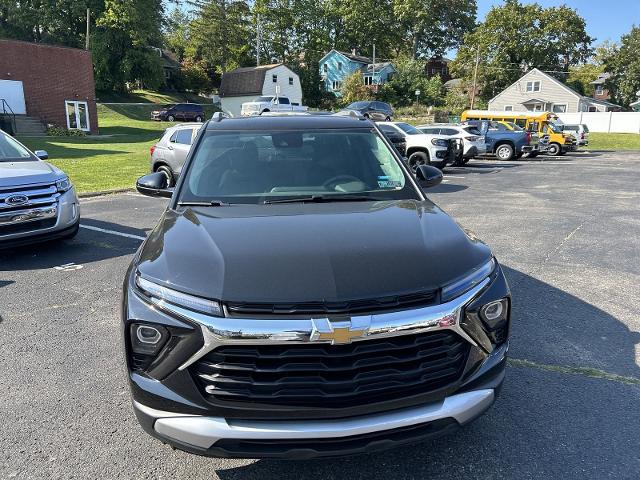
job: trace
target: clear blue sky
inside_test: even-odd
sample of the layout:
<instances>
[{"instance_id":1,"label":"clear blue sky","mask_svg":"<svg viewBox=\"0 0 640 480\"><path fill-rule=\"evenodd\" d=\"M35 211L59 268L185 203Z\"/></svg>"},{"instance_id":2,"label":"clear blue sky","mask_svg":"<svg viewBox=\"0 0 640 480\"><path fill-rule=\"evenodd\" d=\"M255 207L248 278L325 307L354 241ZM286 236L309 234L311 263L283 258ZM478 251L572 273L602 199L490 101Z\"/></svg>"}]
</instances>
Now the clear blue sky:
<instances>
[{"instance_id":1,"label":"clear blue sky","mask_svg":"<svg viewBox=\"0 0 640 480\"><path fill-rule=\"evenodd\" d=\"M640 25L640 0L524 0L523 3L538 3L544 7L557 6L564 4L576 10L586 21L588 35L596 38L595 46L606 40L618 41L622 35L630 31L633 24ZM504 4L502 0L478 0L478 20L482 21L489 10L492 6Z\"/></svg>"}]
</instances>

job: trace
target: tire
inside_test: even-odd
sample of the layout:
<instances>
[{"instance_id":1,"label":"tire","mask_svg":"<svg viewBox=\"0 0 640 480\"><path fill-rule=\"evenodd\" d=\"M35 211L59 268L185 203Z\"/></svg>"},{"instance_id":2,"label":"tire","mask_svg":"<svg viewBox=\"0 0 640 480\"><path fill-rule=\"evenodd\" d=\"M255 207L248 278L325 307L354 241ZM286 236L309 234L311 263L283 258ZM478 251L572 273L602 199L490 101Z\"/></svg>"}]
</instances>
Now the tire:
<instances>
[{"instance_id":1,"label":"tire","mask_svg":"<svg viewBox=\"0 0 640 480\"><path fill-rule=\"evenodd\" d=\"M175 186L175 177L173 174L172 170L166 165L160 165L160 166L156 168L155 172L162 173L167 177L167 187L171 187Z\"/></svg>"},{"instance_id":2,"label":"tire","mask_svg":"<svg viewBox=\"0 0 640 480\"><path fill-rule=\"evenodd\" d=\"M263 113L270 112L270 110L268 109L266 109L264 110L259 114L262 115Z\"/></svg>"},{"instance_id":3,"label":"tire","mask_svg":"<svg viewBox=\"0 0 640 480\"><path fill-rule=\"evenodd\" d=\"M175 117L173 115L169 115L167 118L167 121L172 122L176 121L175 120Z\"/></svg>"},{"instance_id":4,"label":"tire","mask_svg":"<svg viewBox=\"0 0 640 480\"><path fill-rule=\"evenodd\" d=\"M422 151L412 152L407 161L408 166L411 171L415 174L418 166L421 165L429 165L430 163L428 153Z\"/></svg>"},{"instance_id":5,"label":"tire","mask_svg":"<svg viewBox=\"0 0 640 480\"><path fill-rule=\"evenodd\" d=\"M561 153L561 148L559 144L555 143L551 143L548 148L547 153L548 155L553 156L559 156Z\"/></svg>"},{"instance_id":6,"label":"tire","mask_svg":"<svg viewBox=\"0 0 640 480\"><path fill-rule=\"evenodd\" d=\"M365 119L369 119L370 118L369 114L365 113L363 116Z\"/></svg>"},{"instance_id":7,"label":"tire","mask_svg":"<svg viewBox=\"0 0 640 480\"><path fill-rule=\"evenodd\" d=\"M495 154L498 159L504 161L512 161L515 155L514 148L509 144L500 144L496 149Z\"/></svg>"},{"instance_id":8,"label":"tire","mask_svg":"<svg viewBox=\"0 0 640 480\"><path fill-rule=\"evenodd\" d=\"M385 120L387 122L391 121L391 119L388 115L387 117L386 115Z\"/></svg>"},{"instance_id":9,"label":"tire","mask_svg":"<svg viewBox=\"0 0 640 480\"><path fill-rule=\"evenodd\" d=\"M196 115L195 121L199 123L202 123L203 119L202 116L198 115L197 117Z\"/></svg>"},{"instance_id":10,"label":"tire","mask_svg":"<svg viewBox=\"0 0 640 480\"><path fill-rule=\"evenodd\" d=\"M563 156L567 154L567 153L566 149L565 151L561 150L559 154L561 156Z\"/></svg>"}]
</instances>

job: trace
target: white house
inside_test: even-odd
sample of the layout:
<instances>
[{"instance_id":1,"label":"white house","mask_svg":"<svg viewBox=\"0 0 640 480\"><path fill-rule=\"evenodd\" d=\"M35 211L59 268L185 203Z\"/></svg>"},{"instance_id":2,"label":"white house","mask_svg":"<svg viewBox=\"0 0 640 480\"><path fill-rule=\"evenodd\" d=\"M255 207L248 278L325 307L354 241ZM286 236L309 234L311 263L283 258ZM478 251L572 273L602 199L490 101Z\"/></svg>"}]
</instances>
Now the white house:
<instances>
[{"instance_id":1,"label":"white house","mask_svg":"<svg viewBox=\"0 0 640 480\"><path fill-rule=\"evenodd\" d=\"M517 81L490 100L488 106L489 110L508 111L546 111L558 113L596 112L620 111L621 107L610 102L581 95L553 76L534 68L525 74Z\"/></svg>"},{"instance_id":2,"label":"white house","mask_svg":"<svg viewBox=\"0 0 640 480\"><path fill-rule=\"evenodd\" d=\"M275 95L277 91L281 96L288 97L293 104L302 105L302 90L299 76L283 64L271 64L254 67L243 67L224 73L222 77L219 93L222 111L232 116L240 116L242 103L252 101L260 96Z\"/></svg>"}]
</instances>

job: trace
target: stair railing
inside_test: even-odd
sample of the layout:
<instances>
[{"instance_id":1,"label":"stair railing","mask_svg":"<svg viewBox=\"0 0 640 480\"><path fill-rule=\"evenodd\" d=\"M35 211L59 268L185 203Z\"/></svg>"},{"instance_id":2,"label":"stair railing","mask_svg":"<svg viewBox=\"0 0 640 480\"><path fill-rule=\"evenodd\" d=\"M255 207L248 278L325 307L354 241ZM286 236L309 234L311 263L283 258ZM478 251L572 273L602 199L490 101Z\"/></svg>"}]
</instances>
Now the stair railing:
<instances>
[{"instance_id":1,"label":"stair railing","mask_svg":"<svg viewBox=\"0 0 640 480\"><path fill-rule=\"evenodd\" d=\"M16 116L14 112L6 100L0 97L0 107L2 110L2 114L9 117L11 121L11 127L12 131L10 132L12 135L16 135Z\"/></svg>"}]
</instances>

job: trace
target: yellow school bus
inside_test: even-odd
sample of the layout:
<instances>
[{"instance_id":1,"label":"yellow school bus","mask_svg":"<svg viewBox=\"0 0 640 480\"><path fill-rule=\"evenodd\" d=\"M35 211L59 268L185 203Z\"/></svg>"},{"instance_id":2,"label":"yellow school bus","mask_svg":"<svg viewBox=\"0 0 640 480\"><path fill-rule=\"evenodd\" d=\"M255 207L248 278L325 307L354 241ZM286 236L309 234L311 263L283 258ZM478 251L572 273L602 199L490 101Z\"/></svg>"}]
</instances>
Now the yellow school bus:
<instances>
[{"instance_id":1,"label":"yellow school bus","mask_svg":"<svg viewBox=\"0 0 640 480\"><path fill-rule=\"evenodd\" d=\"M547 154L556 156L563 155L568 151L576 150L576 143L573 136L563 133L561 127L556 124L558 117L556 114L549 112L486 111L480 110L467 110L461 114L461 121L464 122L470 120L486 120L512 122L526 130L533 133L536 132L541 137L545 135L549 136L549 144Z\"/></svg>"}]
</instances>

